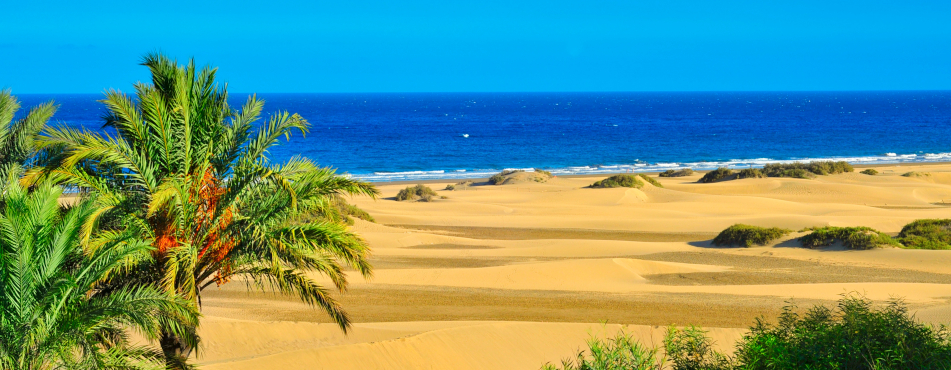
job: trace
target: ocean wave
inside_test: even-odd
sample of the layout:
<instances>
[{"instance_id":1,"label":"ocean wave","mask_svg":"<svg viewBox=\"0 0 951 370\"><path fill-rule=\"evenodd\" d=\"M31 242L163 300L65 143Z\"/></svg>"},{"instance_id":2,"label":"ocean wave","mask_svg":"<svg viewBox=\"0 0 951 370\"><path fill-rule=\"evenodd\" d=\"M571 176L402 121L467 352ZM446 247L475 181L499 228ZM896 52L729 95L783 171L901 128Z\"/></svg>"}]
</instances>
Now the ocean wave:
<instances>
[{"instance_id":1,"label":"ocean wave","mask_svg":"<svg viewBox=\"0 0 951 370\"><path fill-rule=\"evenodd\" d=\"M874 156L819 157L811 158L775 159L770 158L732 159L724 161L697 161L617 164L590 166L568 166L561 168L548 168L544 169L555 175L572 175L605 174L632 172L658 172L672 169L691 168L695 170L711 170L721 167L734 168L760 168L769 163L785 163L819 161L846 161L852 164L881 164L938 162L951 161L951 153L904 154L890 153ZM353 177L367 181L377 182L427 180L442 179L450 180L455 179L487 178L504 170L517 170L532 171L534 168L504 168L500 169L468 169L386 172L375 172L371 174L352 174Z\"/></svg>"}]
</instances>

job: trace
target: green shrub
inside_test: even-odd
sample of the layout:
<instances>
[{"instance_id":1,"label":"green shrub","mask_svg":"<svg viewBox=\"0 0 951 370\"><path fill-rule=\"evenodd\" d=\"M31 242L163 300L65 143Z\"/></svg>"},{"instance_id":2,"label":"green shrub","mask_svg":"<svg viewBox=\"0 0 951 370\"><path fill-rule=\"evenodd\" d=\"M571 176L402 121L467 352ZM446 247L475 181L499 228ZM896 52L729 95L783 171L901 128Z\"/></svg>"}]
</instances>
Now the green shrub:
<instances>
[{"instance_id":1,"label":"green shrub","mask_svg":"<svg viewBox=\"0 0 951 370\"><path fill-rule=\"evenodd\" d=\"M876 308L869 299L854 295L844 295L833 309L818 304L800 315L795 306L786 306L776 320L757 319L746 335L736 343L736 350L731 358L713 349L713 343L703 330L693 327L681 329L669 328L664 340L665 357L658 362L584 361L569 361L563 369L580 370L661 369L686 370L836 370L896 370L909 369L934 370L951 368L951 334L945 326L935 327L917 322L902 302L897 300ZM659 351L638 345L629 336L620 345L610 346L616 339L601 341L588 341L592 358L624 358L627 353L636 353L641 360L647 355L657 356ZM544 369L558 369L548 364Z\"/></svg>"},{"instance_id":2,"label":"green shrub","mask_svg":"<svg viewBox=\"0 0 951 370\"><path fill-rule=\"evenodd\" d=\"M708 183L728 180L750 178L775 177L783 177L809 179L813 178L817 175L828 175L849 172L853 172L854 168L846 162L842 161L819 161L806 163L799 162L789 163L777 163L767 164L761 169L755 169L751 168L741 170L735 173L730 169L722 167L707 173L698 181L702 183ZM666 176L664 172L660 176Z\"/></svg>"},{"instance_id":3,"label":"green shrub","mask_svg":"<svg viewBox=\"0 0 951 370\"><path fill-rule=\"evenodd\" d=\"M788 163L777 163L764 165L763 173L770 177L779 177L812 178L816 175L829 175L849 172L853 172L855 168L845 161L815 161L807 163L798 162Z\"/></svg>"},{"instance_id":4,"label":"green shrub","mask_svg":"<svg viewBox=\"0 0 951 370\"><path fill-rule=\"evenodd\" d=\"M792 169L784 171L780 174L775 177L784 177L806 179L811 179L817 177L813 173L803 169Z\"/></svg>"},{"instance_id":5,"label":"green shrub","mask_svg":"<svg viewBox=\"0 0 951 370\"><path fill-rule=\"evenodd\" d=\"M931 174L926 172L910 171L912 172L907 172L901 175L901 176L906 177L924 177L931 176Z\"/></svg>"},{"instance_id":6,"label":"green shrub","mask_svg":"<svg viewBox=\"0 0 951 370\"><path fill-rule=\"evenodd\" d=\"M375 220L370 214L354 205L349 204L343 196L336 195L330 198L328 207L321 207L315 210L304 212L291 222L295 224L305 224L320 220L341 221L349 225L355 224L353 218L357 218L371 222L375 222Z\"/></svg>"},{"instance_id":7,"label":"green shrub","mask_svg":"<svg viewBox=\"0 0 951 370\"><path fill-rule=\"evenodd\" d=\"M767 177L758 169L748 168L741 170L737 173L736 179L754 178L762 178Z\"/></svg>"},{"instance_id":8,"label":"green shrub","mask_svg":"<svg viewBox=\"0 0 951 370\"><path fill-rule=\"evenodd\" d=\"M765 165L762 171L767 177L784 177L795 178L810 179L815 177L814 173L806 169L804 164L796 162L798 163L782 164L769 164Z\"/></svg>"},{"instance_id":9,"label":"green shrub","mask_svg":"<svg viewBox=\"0 0 951 370\"><path fill-rule=\"evenodd\" d=\"M459 182L455 184L448 184L444 190L450 190L448 191L459 190L464 190L473 185L473 181L469 180L464 180L466 181Z\"/></svg>"},{"instance_id":10,"label":"green shrub","mask_svg":"<svg viewBox=\"0 0 951 370\"><path fill-rule=\"evenodd\" d=\"M706 332L696 327L688 327L680 330L674 327L669 327L665 336L664 345L666 356L672 363L670 367L674 370L727 370L732 368L730 358L714 350L712 341L706 336Z\"/></svg>"},{"instance_id":11,"label":"green shrub","mask_svg":"<svg viewBox=\"0 0 951 370\"><path fill-rule=\"evenodd\" d=\"M549 363L543 366L542 370L662 370L662 364L658 362L658 350L649 348L636 341L633 337L622 330L615 337L604 339L592 338L587 341L588 348L587 356L584 351L579 351L575 359L564 359L559 367Z\"/></svg>"},{"instance_id":12,"label":"green shrub","mask_svg":"<svg viewBox=\"0 0 951 370\"><path fill-rule=\"evenodd\" d=\"M551 172L536 168L535 167L534 172L539 173L545 175L549 177L553 177L553 174L552 176Z\"/></svg>"},{"instance_id":13,"label":"green shrub","mask_svg":"<svg viewBox=\"0 0 951 370\"><path fill-rule=\"evenodd\" d=\"M506 176L516 173L520 172L524 172L524 170L504 170L500 173L496 174L489 178L489 182L493 185L500 185L506 180Z\"/></svg>"},{"instance_id":14,"label":"green shrub","mask_svg":"<svg viewBox=\"0 0 951 370\"><path fill-rule=\"evenodd\" d=\"M639 180L637 176L630 174L618 174L596 182L589 187L596 188L614 188L619 187L640 188L644 185L642 181Z\"/></svg>"},{"instance_id":15,"label":"green shrub","mask_svg":"<svg viewBox=\"0 0 951 370\"><path fill-rule=\"evenodd\" d=\"M427 186L420 184L400 190L396 197L396 201L420 201L429 202L438 194Z\"/></svg>"},{"instance_id":16,"label":"green shrub","mask_svg":"<svg viewBox=\"0 0 951 370\"><path fill-rule=\"evenodd\" d=\"M876 175L880 172L874 169L870 169L872 168L861 171L860 173L867 175Z\"/></svg>"},{"instance_id":17,"label":"green shrub","mask_svg":"<svg viewBox=\"0 0 951 370\"><path fill-rule=\"evenodd\" d=\"M663 188L663 185L658 181L657 180L650 177L645 174L639 174L639 178L640 177L652 185L659 188Z\"/></svg>"},{"instance_id":18,"label":"green shrub","mask_svg":"<svg viewBox=\"0 0 951 370\"><path fill-rule=\"evenodd\" d=\"M349 217L353 217L364 220L364 221L375 222L375 220L370 214L354 205L349 204L341 205L341 209L340 211L342 215L346 216L345 222L349 225L353 225L353 220Z\"/></svg>"},{"instance_id":19,"label":"green shrub","mask_svg":"<svg viewBox=\"0 0 951 370\"><path fill-rule=\"evenodd\" d=\"M754 245L766 245L792 232L792 230L777 228L767 228L742 224L734 224L721 232L713 239L712 244L719 246L739 246L750 247Z\"/></svg>"},{"instance_id":20,"label":"green shrub","mask_svg":"<svg viewBox=\"0 0 951 370\"><path fill-rule=\"evenodd\" d=\"M817 175L827 175L851 172L855 169L848 163L844 161L815 161L807 163L805 169Z\"/></svg>"},{"instance_id":21,"label":"green shrub","mask_svg":"<svg viewBox=\"0 0 951 370\"><path fill-rule=\"evenodd\" d=\"M899 242L907 248L922 249L938 249L942 250L951 249L951 219L921 219L905 225L902 229L897 238Z\"/></svg>"},{"instance_id":22,"label":"green shrub","mask_svg":"<svg viewBox=\"0 0 951 370\"><path fill-rule=\"evenodd\" d=\"M505 178L501 173L493 175L489 178L488 182L492 184L493 185L500 185L503 181L504 183Z\"/></svg>"},{"instance_id":23,"label":"green shrub","mask_svg":"<svg viewBox=\"0 0 951 370\"><path fill-rule=\"evenodd\" d=\"M870 300L847 295L839 301L835 309L819 306L815 306L802 315L797 314L792 306L786 308L775 325L759 320L755 324L739 343L734 358L735 368L749 370L784 369L814 369L818 370L847 369L948 369L951 365L951 338L945 328L938 329L916 322L901 302L895 301L881 308L874 308Z\"/></svg>"},{"instance_id":24,"label":"green shrub","mask_svg":"<svg viewBox=\"0 0 951 370\"><path fill-rule=\"evenodd\" d=\"M667 170L661 173L657 176L662 177L681 177L693 175L694 171L689 168L678 170Z\"/></svg>"},{"instance_id":25,"label":"green shrub","mask_svg":"<svg viewBox=\"0 0 951 370\"><path fill-rule=\"evenodd\" d=\"M711 183L728 179L733 173L732 169L722 167L707 173L697 182L704 183Z\"/></svg>"},{"instance_id":26,"label":"green shrub","mask_svg":"<svg viewBox=\"0 0 951 370\"><path fill-rule=\"evenodd\" d=\"M900 246L900 244L886 234L867 227L835 227L830 226L825 227L805 229L804 231L811 231L811 233L800 238L800 241L804 247L811 248L818 248L828 246L837 240L842 242L845 247L851 249L872 249L885 245Z\"/></svg>"}]
</instances>

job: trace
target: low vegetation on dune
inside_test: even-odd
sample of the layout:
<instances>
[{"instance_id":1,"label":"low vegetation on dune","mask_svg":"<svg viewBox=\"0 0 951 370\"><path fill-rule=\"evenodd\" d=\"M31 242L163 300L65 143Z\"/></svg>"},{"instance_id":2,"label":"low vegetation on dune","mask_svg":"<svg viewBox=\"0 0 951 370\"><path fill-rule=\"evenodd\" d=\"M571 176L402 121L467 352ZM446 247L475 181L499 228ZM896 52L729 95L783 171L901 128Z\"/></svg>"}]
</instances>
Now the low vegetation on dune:
<instances>
[{"instance_id":1,"label":"low vegetation on dune","mask_svg":"<svg viewBox=\"0 0 951 370\"><path fill-rule=\"evenodd\" d=\"M921 219L908 224L904 226L896 239L906 248L921 249L929 249L944 250L951 249L951 219Z\"/></svg>"},{"instance_id":2,"label":"low vegetation on dune","mask_svg":"<svg viewBox=\"0 0 951 370\"><path fill-rule=\"evenodd\" d=\"M493 185L500 185L506 180L506 176L516 173L521 172L525 172L522 170L506 170L494 175L489 178L488 182Z\"/></svg>"},{"instance_id":3,"label":"low vegetation on dune","mask_svg":"<svg viewBox=\"0 0 951 370\"><path fill-rule=\"evenodd\" d=\"M554 177L550 172L539 169L535 169L531 172L527 172L523 170L506 170L494 175L489 178L488 182L493 185L497 185L512 184L524 182L533 182L544 183Z\"/></svg>"},{"instance_id":4,"label":"low vegetation on dune","mask_svg":"<svg viewBox=\"0 0 951 370\"><path fill-rule=\"evenodd\" d=\"M747 168L749 169L744 169L737 172L736 177L737 179L754 178L762 178L767 176L760 170L753 168Z\"/></svg>"},{"instance_id":5,"label":"low vegetation on dune","mask_svg":"<svg viewBox=\"0 0 951 370\"><path fill-rule=\"evenodd\" d=\"M892 246L901 247L901 245L887 234L868 227L840 227L827 226L827 227L809 228L802 230L811 232L799 239L803 247L810 248L819 248L828 246L837 241L841 242L843 246L849 249L857 249L864 250L876 248L883 246Z\"/></svg>"},{"instance_id":6,"label":"low vegetation on dune","mask_svg":"<svg viewBox=\"0 0 951 370\"><path fill-rule=\"evenodd\" d=\"M448 184L444 190L454 191L455 190L465 190L467 189L474 184L473 181L467 180L465 181L459 182L455 184Z\"/></svg>"},{"instance_id":7,"label":"low vegetation on dune","mask_svg":"<svg viewBox=\"0 0 951 370\"><path fill-rule=\"evenodd\" d=\"M343 222L349 225L355 224L353 218L355 218L371 222L375 222L375 219L370 214L356 206L348 203L342 197L338 197L334 200L336 209L342 217L341 218Z\"/></svg>"},{"instance_id":8,"label":"low vegetation on dune","mask_svg":"<svg viewBox=\"0 0 951 370\"><path fill-rule=\"evenodd\" d=\"M787 307L774 325L759 319L738 345L733 362L744 365L738 368L753 370L768 369L947 369L951 361L951 335L945 327L937 328L917 322L902 302L895 300L884 306L875 307L869 299L852 295L842 298L834 308L818 305L801 314L796 313L793 307Z\"/></svg>"},{"instance_id":9,"label":"low vegetation on dune","mask_svg":"<svg viewBox=\"0 0 951 370\"><path fill-rule=\"evenodd\" d=\"M589 186L592 188L614 188L619 187L640 188L645 184L640 180L638 176L630 174L617 174L596 182Z\"/></svg>"},{"instance_id":10,"label":"low vegetation on dune","mask_svg":"<svg viewBox=\"0 0 951 370\"><path fill-rule=\"evenodd\" d=\"M700 179L697 181L700 183L711 183L725 180L733 176L733 171L728 168L722 167L707 173Z\"/></svg>"},{"instance_id":11,"label":"low vegetation on dune","mask_svg":"<svg viewBox=\"0 0 951 370\"><path fill-rule=\"evenodd\" d=\"M427 202L431 201L438 196L436 192L427 186L420 184L405 188L399 191L396 197L396 201L420 201Z\"/></svg>"},{"instance_id":12,"label":"low vegetation on dune","mask_svg":"<svg viewBox=\"0 0 951 370\"><path fill-rule=\"evenodd\" d=\"M815 161L806 163L801 162L768 164L764 166L763 171L768 177L782 177L811 178L815 175L828 175L853 172L854 168L848 162L842 161Z\"/></svg>"},{"instance_id":13,"label":"low vegetation on dune","mask_svg":"<svg viewBox=\"0 0 951 370\"><path fill-rule=\"evenodd\" d=\"M816 174L804 168L798 168L795 166L790 166L796 164L767 164L762 171L769 177L785 177L790 178L811 179L816 177Z\"/></svg>"},{"instance_id":14,"label":"low vegetation on dune","mask_svg":"<svg viewBox=\"0 0 951 370\"><path fill-rule=\"evenodd\" d=\"M722 167L708 173L698 181L704 183L709 183L737 179L771 177L782 177L808 179L814 178L818 175L829 175L849 172L853 172L854 168L848 163L844 161L817 161L805 163L801 162L785 163L777 163L767 164L761 169L748 168L735 172L728 168Z\"/></svg>"},{"instance_id":15,"label":"low vegetation on dune","mask_svg":"<svg viewBox=\"0 0 951 370\"><path fill-rule=\"evenodd\" d=\"M662 363L659 357L659 350L655 348L650 348L641 344L631 335L622 330L613 337L602 339L593 337L587 341L588 351L579 351L575 358L562 360L560 366L549 363L543 366L541 370L588 370L603 369L607 370L648 369L662 369Z\"/></svg>"},{"instance_id":16,"label":"low vegetation on dune","mask_svg":"<svg viewBox=\"0 0 951 370\"><path fill-rule=\"evenodd\" d=\"M764 172L771 177L780 177L777 175L771 175L770 173L775 172L778 174L790 170L803 170L816 175L828 175L853 172L854 168L848 162L842 161L815 161L806 163L800 162L769 164L764 167Z\"/></svg>"},{"instance_id":17,"label":"low vegetation on dune","mask_svg":"<svg viewBox=\"0 0 951 370\"><path fill-rule=\"evenodd\" d=\"M661 177L681 177L693 175L695 171L689 168L677 170L670 169L660 173L658 176Z\"/></svg>"},{"instance_id":18,"label":"low vegetation on dune","mask_svg":"<svg viewBox=\"0 0 951 370\"><path fill-rule=\"evenodd\" d=\"M809 163L805 165L807 170L818 175L828 175L852 172L854 172L854 167L846 161L818 161Z\"/></svg>"},{"instance_id":19,"label":"low vegetation on dune","mask_svg":"<svg viewBox=\"0 0 951 370\"><path fill-rule=\"evenodd\" d=\"M331 220L335 222L340 222L350 226L354 225L354 218L360 219L365 221L374 222L376 221L370 214L356 206L348 203L343 196L335 196L328 199L328 207L322 207L316 210L302 214L294 220L294 223L300 225L322 220Z\"/></svg>"},{"instance_id":20,"label":"low vegetation on dune","mask_svg":"<svg viewBox=\"0 0 951 370\"><path fill-rule=\"evenodd\" d=\"M901 301L894 301L882 306L876 306L868 299L854 295L845 295L833 308L817 305L803 312L792 306L787 306L776 320L759 319L735 345L736 351L731 355L716 351L711 340L702 329L691 327L680 329L673 327L668 328L664 341L663 351L642 344L623 332L612 338L602 340L595 338L588 340L588 352L579 352L577 359L565 359L560 367L550 364L543 365L543 370L613 370L628 369L651 370L671 369L678 370L794 370L803 369L826 370L848 369L852 370L947 369L951 361L951 334L946 327L934 327L917 322Z\"/></svg>"},{"instance_id":21,"label":"low vegetation on dune","mask_svg":"<svg viewBox=\"0 0 951 370\"><path fill-rule=\"evenodd\" d=\"M918 178L931 176L931 174L926 172L911 171L903 174L901 176L905 177L909 177Z\"/></svg>"},{"instance_id":22,"label":"low vegetation on dune","mask_svg":"<svg viewBox=\"0 0 951 370\"><path fill-rule=\"evenodd\" d=\"M877 170L873 169L869 168L871 169L866 169L860 172L861 174L870 175L877 175L879 172Z\"/></svg>"},{"instance_id":23,"label":"low vegetation on dune","mask_svg":"<svg viewBox=\"0 0 951 370\"><path fill-rule=\"evenodd\" d=\"M792 232L792 230L773 227L767 228L742 224L734 224L723 231L714 238L712 244L719 246L734 246L751 247L754 245L766 245Z\"/></svg>"},{"instance_id":24,"label":"low vegetation on dune","mask_svg":"<svg viewBox=\"0 0 951 370\"><path fill-rule=\"evenodd\" d=\"M640 177L647 182L654 186L659 188L663 188L663 186L660 182L653 178L652 178L645 174L639 174L639 178Z\"/></svg>"}]
</instances>

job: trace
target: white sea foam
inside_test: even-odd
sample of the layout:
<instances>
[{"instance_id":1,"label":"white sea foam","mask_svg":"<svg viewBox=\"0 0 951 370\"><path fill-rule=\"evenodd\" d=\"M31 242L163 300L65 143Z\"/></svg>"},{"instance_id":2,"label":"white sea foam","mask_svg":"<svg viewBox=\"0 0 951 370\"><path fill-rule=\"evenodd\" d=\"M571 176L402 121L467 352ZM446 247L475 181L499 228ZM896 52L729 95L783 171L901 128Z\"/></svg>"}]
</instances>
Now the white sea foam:
<instances>
[{"instance_id":1,"label":"white sea foam","mask_svg":"<svg viewBox=\"0 0 951 370\"><path fill-rule=\"evenodd\" d=\"M852 164L878 164L935 162L951 161L951 153L904 154L890 153L875 156L824 157L787 159L780 160L768 158L734 159L724 161L706 161L684 162L637 163L588 166L570 166L562 168L545 169L555 175L608 174L630 172L658 172L670 169L691 168L697 170L711 170L719 167L738 168L757 168L769 163L784 163L818 161L846 161ZM516 170L533 171L533 168L504 168L502 169L467 169L416 171L392 172L375 172L371 174L354 174L353 177L374 182L446 179L487 178L503 170Z\"/></svg>"}]
</instances>

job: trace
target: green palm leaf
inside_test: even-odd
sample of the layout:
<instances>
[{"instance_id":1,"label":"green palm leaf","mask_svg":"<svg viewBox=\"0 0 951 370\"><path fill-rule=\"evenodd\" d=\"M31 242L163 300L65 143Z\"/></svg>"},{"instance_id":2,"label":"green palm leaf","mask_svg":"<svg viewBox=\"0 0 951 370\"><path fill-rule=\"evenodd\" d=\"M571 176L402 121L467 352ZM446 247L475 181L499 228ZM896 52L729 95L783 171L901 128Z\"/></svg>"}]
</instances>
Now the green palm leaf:
<instances>
[{"instance_id":1,"label":"green palm leaf","mask_svg":"<svg viewBox=\"0 0 951 370\"><path fill-rule=\"evenodd\" d=\"M271 289L294 295L325 312L346 331L350 324L349 318L331 295L330 290L344 291L347 286L346 265L368 279L371 275L368 244L345 227L344 219L328 208L345 195L379 195L375 187L299 157L280 164L271 163L267 156L270 148L291 137L293 131L307 132L310 124L300 115L280 111L262 118L264 102L253 95L237 110L228 106L226 86L216 82L216 69L196 67L193 61L183 66L161 54L148 54L141 63L151 71L151 84L136 84L134 98L111 90L102 101L107 107L106 125L116 130L115 136L61 128L49 130L39 141L43 148L64 148L63 153L41 169L28 174L27 182L49 179L76 187L96 200L83 229L91 249L99 249L93 230L106 237L128 232L139 236L139 244L151 245L152 264L128 258L114 268L138 273L112 274L109 280L142 286L157 284L164 290L198 305L202 289L241 277L253 287ZM164 354L170 358L185 358L195 346L167 330L161 333ZM309 278L310 274L329 276L335 289L327 290Z\"/></svg>"},{"instance_id":2,"label":"green palm leaf","mask_svg":"<svg viewBox=\"0 0 951 370\"><path fill-rule=\"evenodd\" d=\"M18 177L15 172L6 179L6 191L0 197L0 368L33 369L76 368L119 368L138 369L162 367L167 361L161 352L145 347L132 345L127 334L131 330L147 339L158 340L163 330L174 332L191 343L197 343L194 330L199 315L191 302L148 285L130 285L126 282L116 282L111 277L123 274L123 269L149 259L151 246L143 243L131 232L100 235L96 240L98 248L86 249L81 246L82 225L97 209L91 198L64 210L58 204L62 189L43 182L30 192L18 185Z\"/></svg>"}]
</instances>

